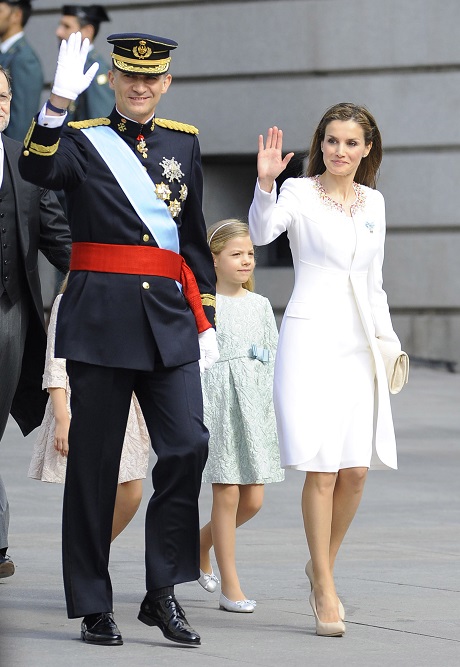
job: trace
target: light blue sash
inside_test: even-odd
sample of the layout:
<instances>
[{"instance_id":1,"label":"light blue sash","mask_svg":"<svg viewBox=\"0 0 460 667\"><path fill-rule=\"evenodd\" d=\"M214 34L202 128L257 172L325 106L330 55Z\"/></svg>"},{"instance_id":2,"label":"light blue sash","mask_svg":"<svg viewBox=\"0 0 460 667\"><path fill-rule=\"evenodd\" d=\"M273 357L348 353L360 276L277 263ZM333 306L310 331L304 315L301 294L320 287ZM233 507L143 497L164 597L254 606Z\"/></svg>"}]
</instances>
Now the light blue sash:
<instances>
[{"instance_id":1,"label":"light blue sash","mask_svg":"<svg viewBox=\"0 0 460 667\"><path fill-rule=\"evenodd\" d=\"M179 242L177 226L172 217L165 202L157 198L154 184L141 164L127 144L113 130L106 126L98 126L81 130L91 142L107 165L143 223L147 226L159 247L179 253Z\"/></svg>"}]
</instances>

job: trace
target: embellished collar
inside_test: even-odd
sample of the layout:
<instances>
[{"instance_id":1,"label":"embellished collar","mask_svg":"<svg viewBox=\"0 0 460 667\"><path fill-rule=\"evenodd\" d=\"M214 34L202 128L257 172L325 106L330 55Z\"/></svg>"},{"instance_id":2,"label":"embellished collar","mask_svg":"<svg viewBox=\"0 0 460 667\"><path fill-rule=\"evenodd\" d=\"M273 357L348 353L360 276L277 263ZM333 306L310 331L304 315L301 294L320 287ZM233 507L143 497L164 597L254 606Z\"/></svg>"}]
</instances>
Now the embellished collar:
<instances>
[{"instance_id":1,"label":"embellished collar","mask_svg":"<svg viewBox=\"0 0 460 667\"><path fill-rule=\"evenodd\" d=\"M345 213L343 206L330 197L325 190L319 179L319 175L312 177L313 186L322 203L330 209ZM352 216L356 211L364 209L365 206L366 196L364 188L360 183L353 182L353 187L356 197L355 201L351 204L350 209Z\"/></svg>"},{"instance_id":2,"label":"embellished collar","mask_svg":"<svg viewBox=\"0 0 460 667\"><path fill-rule=\"evenodd\" d=\"M111 127L124 136L137 139L139 135L143 135L146 138L152 134L155 126L155 117L151 118L145 125L126 118L117 111L116 106L114 108L109 116Z\"/></svg>"}]
</instances>

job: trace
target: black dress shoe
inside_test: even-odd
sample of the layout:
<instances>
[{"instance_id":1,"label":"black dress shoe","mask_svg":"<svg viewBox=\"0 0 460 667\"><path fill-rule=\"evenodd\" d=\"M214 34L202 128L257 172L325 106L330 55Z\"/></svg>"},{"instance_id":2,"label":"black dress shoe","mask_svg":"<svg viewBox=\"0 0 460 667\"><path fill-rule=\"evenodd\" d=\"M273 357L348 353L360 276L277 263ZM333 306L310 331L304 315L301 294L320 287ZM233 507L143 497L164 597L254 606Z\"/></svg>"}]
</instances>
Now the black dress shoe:
<instances>
[{"instance_id":1,"label":"black dress shoe","mask_svg":"<svg viewBox=\"0 0 460 667\"><path fill-rule=\"evenodd\" d=\"M15 571L15 567L13 562L8 555L0 555L0 578L4 578L9 577L13 575Z\"/></svg>"},{"instance_id":2,"label":"black dress shoe","mask_svg":"<svg viewBox=\"0 0 460 667\"><path fill-rule=\"evenodd\" d=\"M123 645L122 637L113 617L113 613L100 613L88 615L84 617L81 626L81 639L88 643L102 645Z\"/></svg>"},{"instance_id":3,"label":"black dress shoe","mask_svg":"<svg viewBox=\"0 0 460 667\"><path fill-rule=\"evenodd\" d=\"M151 602L147 597L143 601L137 618L148 626L158 626L161 630L165 638L179 643L193 645L200 645L201 641L200 637L190 626L187 621L183 610L173 595L169 595Z\"/></svg>"}]
</instances>

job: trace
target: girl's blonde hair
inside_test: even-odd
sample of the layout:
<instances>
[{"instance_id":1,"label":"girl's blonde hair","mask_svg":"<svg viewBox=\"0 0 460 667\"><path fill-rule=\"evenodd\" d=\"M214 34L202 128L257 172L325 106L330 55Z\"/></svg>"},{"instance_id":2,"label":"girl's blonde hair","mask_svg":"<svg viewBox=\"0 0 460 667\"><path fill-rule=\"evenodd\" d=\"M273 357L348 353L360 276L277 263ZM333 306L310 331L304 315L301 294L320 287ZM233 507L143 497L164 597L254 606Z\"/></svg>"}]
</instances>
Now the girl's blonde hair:
<instances>
[{"instance_id":1,"label":"girl's blonde hair","mask_svg":"<svg viewBox=\"0 0 460 667\"><path fill-rule=\"evenodd\" d=\"M226 219L215 223L208 228L207 233L208 244L213 255L218 255L224 248L228 241L234 238L241 237L250 237L248 224L236 219ZM241 286L249 291L254 291L254 276L251 274L250 278Z\"/></svg>"}]
</instances>

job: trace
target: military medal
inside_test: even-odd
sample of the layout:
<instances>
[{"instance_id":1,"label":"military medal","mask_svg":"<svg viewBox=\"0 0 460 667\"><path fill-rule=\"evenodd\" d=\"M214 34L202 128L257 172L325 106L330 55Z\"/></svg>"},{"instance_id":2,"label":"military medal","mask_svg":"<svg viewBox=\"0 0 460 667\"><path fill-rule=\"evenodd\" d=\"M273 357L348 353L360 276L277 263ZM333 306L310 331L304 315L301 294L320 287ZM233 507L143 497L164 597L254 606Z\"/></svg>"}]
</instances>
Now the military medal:
<instances>
[{"instance_id":1,"label":"military medal","mask_svg":"<svg viewBox=\"0 0 460 667\"><path fill-rule=\"evenodd\" d=\"M180 202L176 199L173 200L169 202L169 210L173 218L177 217L179 214L181 210L181 206Z\"/></svg>"},{"instance_id":2,"label":"military medal","mask_svg":"<svg viewBox=\"0 0 460 667\"><path fill-rule=\"evenodd\" d=\"M164 201L169 200L171 195L171 191L168 185L163 182L159 184L155 184L155 190L157 198L162 200Z\"/></svg>"},{"instance_id":3,"label":"military medal","mask_svg":"<svg viewBox=\"0 0 460 667\"><path fill-rule=\"evenodd\" d=\"M188 189L186 184L182 184L180 189L179 198L181 201L185 201L185 200L187 197L188 193Z\"/></svg>"},{"instance_id":4,"label":"military medal","mask_svg":"<svg viewBox=\"0 0 460 667\"><path fill-rule=\"evenodd\" d=\"M147 145L145 141L145 137L141 134L139 134L137 138L138 144L137 142L136 148L141 154L143 158L147 158L147 153L148 149Z\"/></svg>"},{"instance_id":5,"label":"military medal","mask_svg":"<svg viewBox=\"0 0 460 667\"><path fill-rule=\"evenodd\" d=\"M170 159L166 159L164 156L163 159L159 164L163 169L162 175L166 177L171 183L176 179L179 183L184 174L181 170L181 164L176 161L174 157Z\"/></svg>"}]
</instances>

